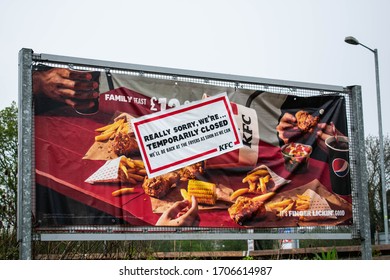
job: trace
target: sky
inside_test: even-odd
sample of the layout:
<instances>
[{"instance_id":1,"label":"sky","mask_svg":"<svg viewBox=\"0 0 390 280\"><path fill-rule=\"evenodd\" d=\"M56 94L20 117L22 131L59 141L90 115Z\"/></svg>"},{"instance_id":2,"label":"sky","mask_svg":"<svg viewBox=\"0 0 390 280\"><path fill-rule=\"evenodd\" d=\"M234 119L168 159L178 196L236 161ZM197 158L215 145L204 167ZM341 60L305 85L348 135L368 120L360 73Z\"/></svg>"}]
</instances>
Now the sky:
<instances>
[{"instance_id":1,"label":"sky","mask_svg":"<svg viewBox=\"0 0 390 280\"><path fill-rule=\"evenodd\" d=\"M60 1L38 0L0 0L0 50L2 96L0 100L0 109L10 105L12 101L18 102L18 52L23 48L31 49L36 53L41 53L154 66L299 82L345 86L362 85L364 125L365 135L378 135L378 122L374 54L361 46L348 45L344 41L345 36L353 36L365 45L373 49L378 49L383 130L385 137L390 133L390 110L386 107L390 102L390 37L384 34L390 26L390 0L272 0L163 0L78 0Z\"/></svg>"}]
</instances>

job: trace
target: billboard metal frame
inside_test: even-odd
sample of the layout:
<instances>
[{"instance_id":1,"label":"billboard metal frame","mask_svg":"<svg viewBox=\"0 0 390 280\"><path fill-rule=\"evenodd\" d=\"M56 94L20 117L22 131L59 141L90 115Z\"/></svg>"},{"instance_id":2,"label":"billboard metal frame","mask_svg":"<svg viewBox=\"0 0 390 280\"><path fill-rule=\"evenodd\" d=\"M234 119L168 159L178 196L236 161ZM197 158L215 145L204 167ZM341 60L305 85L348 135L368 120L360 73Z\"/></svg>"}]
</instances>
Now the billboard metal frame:
<instances>
[{"instance_id":1,"label":"billboard metal frame","mask_svg":"<svg viewBox=\"0 0 390 280\"><path fill-rule=\"evenodd\" d=\"M55 55L34 53L32 49L21 49L19 53L19 114L18 205L18 239L20 243L20 259L31 259L31 245L34 240L49 241L80 241L103 240L223 240L233 239L237 240L258 239L262 240L295 239L361 239L362 259L371 259L371 239L367 185L362 102L361 86L344 87L340 86L288 81L194 71L96 60ZM353 192L353 226L292 228L291 233L282 233L278 228L264 229L249 229L191 228L132 227L124 229L119 226L105 226L82 228L64 227L35 230L32 226L32 220L35 179L34 142L34 121L32 87L32 70L35 63L46 63L50 65L70 65L74 67L97 68L103 71L114 71L155 78L160 76L164 79L182 79L196 83L212 84L227 83L233 87L262 89L292 94L308 94L312 95L339 94L346 97L348 110L347 114L348 124L348 130L351 140L351 153L350 157Z\"/></svg>"}]
</instances>

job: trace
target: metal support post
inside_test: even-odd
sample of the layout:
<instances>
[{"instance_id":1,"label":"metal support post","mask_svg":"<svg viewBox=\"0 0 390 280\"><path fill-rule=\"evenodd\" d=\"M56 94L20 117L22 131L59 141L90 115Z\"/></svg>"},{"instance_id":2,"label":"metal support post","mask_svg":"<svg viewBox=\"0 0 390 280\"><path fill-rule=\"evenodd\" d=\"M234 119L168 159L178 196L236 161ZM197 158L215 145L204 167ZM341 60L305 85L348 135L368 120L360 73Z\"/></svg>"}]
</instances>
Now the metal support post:
<instances>
[{"instance_id":1,"label":"metal support post","mask_svg":"<svg viewBox=\"0 0 390 280\"><path fill-rule=\"evenodd\" d=\"M361 86L352 86L351 100L353 109L353 113L352 117L355 121L352 130L351 140L358 151L356 153L356 164L357 168L354 180L356 180L357 194L358 228L360 236L361 242L362 259L371 261L372 257L371 236L369 208L367 174L364 129L363 118L362 99Z\"/></svg>"},{"instance_id":2,"label":"metal support post","mask_svg":"<svg viewBox=\"0 0 390 280\"><path fill-rule=\"evenodd\" d=\"M375 66L376 82L377 104L378 123L379 133L380 156L381 184L382 191L383 213L384 224L385 240L385 244L389 243L388 229L389 231L388 220L387 202L386 189L386 183L385 170L384 153L383 134L382 123L381 102L380 89L379 74L378 51L379 50L375 49L373 51L375 58Z\"/></svg>"},{"instance_id":3,"label":"metal support post","mask_svg":"<svg viewBox=\"0 0 390 280\"><path fill-rule=\"evenodd\" d=\"M25 260L31 259L32 253L31 247L32 237L32 217L31 196L33 181L33 172L32 168L33 154L32 146L33 124L32 101L32 57L33 51L29 49L22 49L19 53L19 91L18 114L18 141L19 145L18 150L18 189L17 222L17 237L20 244L20 259Z\"/></svg>"}]
</instances>

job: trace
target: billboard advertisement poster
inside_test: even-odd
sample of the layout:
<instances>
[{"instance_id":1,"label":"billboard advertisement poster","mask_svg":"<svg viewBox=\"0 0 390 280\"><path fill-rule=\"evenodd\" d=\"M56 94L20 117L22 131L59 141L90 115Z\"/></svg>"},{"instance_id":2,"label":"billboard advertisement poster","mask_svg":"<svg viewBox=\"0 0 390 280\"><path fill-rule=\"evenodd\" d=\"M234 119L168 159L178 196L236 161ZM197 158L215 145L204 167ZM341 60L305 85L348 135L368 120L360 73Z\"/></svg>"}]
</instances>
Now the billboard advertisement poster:
<instances>
[{"instance_id":1,"label":"billboard advertisement poster","mask_svg":"<svg viewBox=\"0 0 390 280\"><path fill-rule=\"evenodd\" d=\"M345 97L335 94L303 97L290 94L245 89L216 84L113 72L108 75L103 71L85 71L36 64L33 70L35 172L35 226L44 228L62 225L87 225L164 226L232 228L255 228L352 225L352 203Z\"/></svg>"}]
</instances>

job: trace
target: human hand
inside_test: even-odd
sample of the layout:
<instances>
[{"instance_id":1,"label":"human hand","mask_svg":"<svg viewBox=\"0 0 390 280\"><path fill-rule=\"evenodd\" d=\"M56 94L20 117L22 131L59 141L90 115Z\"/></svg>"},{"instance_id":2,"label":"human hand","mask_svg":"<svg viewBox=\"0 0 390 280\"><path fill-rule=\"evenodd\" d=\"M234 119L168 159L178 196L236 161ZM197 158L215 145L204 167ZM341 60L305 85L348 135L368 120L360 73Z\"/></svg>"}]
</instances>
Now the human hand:
<instances>
[{"instance_id":1,"label":"human hand","mask_svg":"<svg viewBox=\"0 0 390 280\"><path fill-rule=\"evenodd\" d=\"M291 138L292 139L298 137L301 133L301 132L297 125L297 119L291 114L286 112L281 118L279 123L276 128L279 137L285 144L289 143Z\"/></svg>"},{"instance_id":2,"label":"human hand","mask_svg":"<svg viewBox=\"0 0 390 280\"><path fill-rule=\"evenodd\" d=\"M92 80L92 75L90 72L74 71L64 68L54 68L47 71L37 71L33 72L33 94L42 94L56 101L68 104L73 107L91 108L94 104L93 99L96 99L100 95L97 91L99 84Z\"/></svg>"},{"instance_id":3,"label":"human hand","mask_svg":"<svg viewBox=\"0 0 390 280\"><path fill-rule=\"evenodd\" d=\"M329 124L323 123L319 123L317 126L318 129L316 133L317 143L320 148L325 151L327 151L326 145L325 142L326 139L332 136L338 135L339 136L344 136L340 131L336 129L334 123L332 122Z\"/></svg>"},{"instance_id":4,"label":"human hand","mask_svg":"<svg viewBox=\"0 0 390 280\"><path fill-rule=\"evenodd\" d=\"M188 200L178 201L176 202L168 209L161 215L156 224L156 226L197 226L199 223L198 208L198 204L195 197L193 195L191 198L191 204Z\"/></svg>"}]
</instances>

